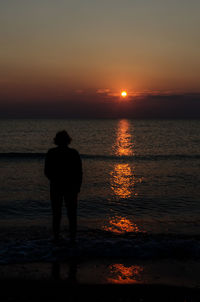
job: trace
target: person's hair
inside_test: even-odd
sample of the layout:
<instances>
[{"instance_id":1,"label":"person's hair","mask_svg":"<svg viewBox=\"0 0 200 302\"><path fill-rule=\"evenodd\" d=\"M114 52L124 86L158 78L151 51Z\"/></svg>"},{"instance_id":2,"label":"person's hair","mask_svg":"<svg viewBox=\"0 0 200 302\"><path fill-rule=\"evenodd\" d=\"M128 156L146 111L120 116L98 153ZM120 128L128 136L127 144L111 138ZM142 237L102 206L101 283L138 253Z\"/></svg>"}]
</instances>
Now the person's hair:
<instances>
[{"instance_id":1,"label":"person's hair","mask_svg":"<svg viewBox=\"0 0 200 302\"><path fill-rule=\"evenodd\" d=\"M54 143L59 146L65 146L70 144L72 139L71 138L67 132L67 131L64 130L62 131L57 132L57 133L54 139Z\"/></svg>"}]
</instances>

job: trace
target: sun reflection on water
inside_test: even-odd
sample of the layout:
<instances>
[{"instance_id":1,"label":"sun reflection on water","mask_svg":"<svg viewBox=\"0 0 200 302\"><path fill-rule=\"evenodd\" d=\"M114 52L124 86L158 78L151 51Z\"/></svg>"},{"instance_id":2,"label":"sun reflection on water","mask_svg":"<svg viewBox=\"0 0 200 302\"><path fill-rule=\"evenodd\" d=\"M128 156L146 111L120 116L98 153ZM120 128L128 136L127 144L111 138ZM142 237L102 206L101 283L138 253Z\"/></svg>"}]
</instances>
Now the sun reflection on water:
<instances>
[{"instance_id":1,"label":"sun reflection on water","mask_svg":"<svg viewBox=\"0 0 200 302\"><path fill-rule=\"evenodd\" d=\"M113 147L115 154L119 156L128 156L133 155L133 145L130 132L130 123L128 120L122 119L124 120L120 120L118 125L117 136L116 141Z\"/></svg>"},{"instance_id":2,"label":"sun reflection on water","mask_svg":"<svg viewBox=\"0 0 200 302\"><path fill-rule=\"evenodd\" d=\"M134 181L132 178L132 173L130 165L126 163L127 164L123 163L124 164L118 164L114 165L113 171L111 171L111 188L115 194L117 196L121 198L127 198L131 197L132 192L131 189L131 185Z\"/></svg>"},{"instance_id":3,"label":"sun reflection on water","mask_svg":"<svg viewBox=\"0 0 200 302\"><path fill-rule=\"evenodd\" d=\"M110 283L121 284L129 284L138 283L142 280L141 275L143 271L143 269L141 266L135 265L130 266L126 266L122 264L114 264L109 266L110 272L110 277L106 280Z\"/></svg>"},{"instance_id":4,"label":"sun reflection on water","mask_svg":"<svg viewBox=\"0 0 200 302\"><path fill-rule=\"evenodd\" d=\"M120 217L115 217L111 218L106 226L104 226L104 230L107 231L117 234L121 234L131 232L137 233L142 232L138 226L134 223L129 220L128 218Z\"/></svg>"},{"instance_id":5,"label":"sun reflection on water","mask_svg":"<svg viewBox=\"0 0 200 302\"><path fill-rule=\"evenodd\" d=\"M133 174L132 169L130 163L122 163L124 162L120 163L114 164L113 170L110 173L111 179L110 177L111 188L115 195L116 196L120 198L125 199L129 198L133 195L137 195L137 194L134 189L135 184L136 180ZM118 125L117 134L116 140L113 146L113 149L115 153L115 155L120 156L129 156L133 155L133 144L131 135L130 130L130 122L124 119L119 121Z\"/></svg>"},{"instance_id":6,"label":"sun reflection on water","mask_svg":"<svg viewBox=\"0 0 200 302\"><path fill-rule=\"evenodd\" d=\"M133 166L131 166L129 162L127 163L122 162L120 163L114 164L112 171L110 173L110 186L115 196L120 199L128 199L134 196L138 196L135 187L136 183L141 182L141 179L136 179L133 173ZM130 122L127 120L119 120L116 141L113 147L115 154L119 156L130 156L134 154L133 149L133 145L132 138L130 132ZM104 230L117 234L121 234L130 232L133 233L143 232L135 223L131 222L128 218L124 217L117 215L119 216L110 217L103 227Z\"/></svg>"}]
</instances>

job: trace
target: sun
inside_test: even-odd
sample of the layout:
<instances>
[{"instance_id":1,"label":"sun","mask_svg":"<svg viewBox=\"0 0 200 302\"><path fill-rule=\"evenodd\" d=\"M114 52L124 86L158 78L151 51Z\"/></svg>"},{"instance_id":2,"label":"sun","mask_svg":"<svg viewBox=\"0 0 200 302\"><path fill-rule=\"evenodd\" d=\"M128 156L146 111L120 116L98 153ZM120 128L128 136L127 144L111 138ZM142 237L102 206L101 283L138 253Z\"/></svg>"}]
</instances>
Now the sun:
<instances>
[{"instance_id":1,"label":"sun","mask_svg":"<svg viewBox=\"0 0 200 302\"><path fill-rule=\"evenodd\" d=\"M127 92L126 91L122 91L121 94L121 95L123 98L127 97Z\"/></svg>"}]
</instances>

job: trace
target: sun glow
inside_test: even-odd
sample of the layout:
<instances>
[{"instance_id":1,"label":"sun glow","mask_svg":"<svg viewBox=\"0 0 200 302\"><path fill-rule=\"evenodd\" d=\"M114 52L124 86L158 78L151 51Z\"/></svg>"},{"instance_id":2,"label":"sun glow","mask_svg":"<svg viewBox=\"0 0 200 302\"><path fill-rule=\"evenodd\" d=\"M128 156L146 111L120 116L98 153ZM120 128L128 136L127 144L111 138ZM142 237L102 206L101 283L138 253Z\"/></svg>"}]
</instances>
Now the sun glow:
<instances>
[{"instance_id":1,"label":"sun glow","mask_svg":"<svg viewBox=\"0 0 200 302\"><path fill-rule=\"evenodd\" d=\"M127 97L127 92L126 91L122 91L121 94L121 95L123 98Z\"/></svg>"}]
</instances>

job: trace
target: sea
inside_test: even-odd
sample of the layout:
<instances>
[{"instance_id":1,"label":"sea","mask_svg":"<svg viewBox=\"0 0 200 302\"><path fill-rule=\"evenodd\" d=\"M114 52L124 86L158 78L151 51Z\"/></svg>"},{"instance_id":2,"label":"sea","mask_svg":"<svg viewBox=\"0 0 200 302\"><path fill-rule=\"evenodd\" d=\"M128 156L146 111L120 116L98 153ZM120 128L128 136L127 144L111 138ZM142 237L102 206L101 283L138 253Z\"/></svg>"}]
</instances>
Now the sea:
<instances>
[{"instance_id":1,"label":"sea","mask_svg":"<svg viewBox=\"0 0 200 302\"><path fill-rule=\"evenodd\" d=\"M73 255L84 258L113 258L143 260L156 260L163 259L200 261L200 120L142 120L118 119L1 119L0 125L0 264L39 262L47 262L59 259L64 260ZM49 195L49 181L44 175L44 162L46 151L54 146L53 140L57 132L66 129L72 138L71 147L77 149L81 155L83 166L83 182L78 203L78 230L76 248L70 248L69 239L67 214L64 203L61 230L63 241L58 248L52 242L52 216Z\"/></svg>"}]
</instances>

